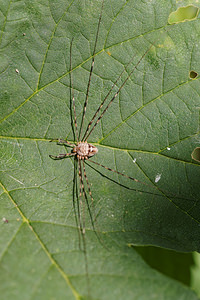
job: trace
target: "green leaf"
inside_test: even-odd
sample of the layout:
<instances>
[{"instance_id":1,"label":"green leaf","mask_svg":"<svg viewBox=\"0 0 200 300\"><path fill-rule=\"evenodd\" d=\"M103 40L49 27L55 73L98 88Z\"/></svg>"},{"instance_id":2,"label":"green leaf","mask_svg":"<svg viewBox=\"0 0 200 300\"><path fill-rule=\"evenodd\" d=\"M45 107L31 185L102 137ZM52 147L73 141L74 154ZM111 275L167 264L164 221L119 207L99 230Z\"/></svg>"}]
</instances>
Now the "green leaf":
<instances>
[{"instance_id":1,"label":"green leaf","mask_svg":"<svg viewBox=\"0 0 200 300\"><path fill-rule=\"evenodd\" d=\"M87 87L98 22L101 9L101 1L96 0L9 1L1 1L0 95L1 103L1 197L0 252L1 258L0 287L2 299L102 299L194 299L198 299L193 291L182 284L159 273L146 264L131 245L153 245L184 252L200 250L200 187L199 183L200 165L191 158L192 151L200 141L199 126L200 89L198 76L192 81L189 76L191 70L200 73L199 40L200 23L198 19L168 26L168 16L177 9L175 1L129 1L105 0L96 53L94 70L91 82L84 129L118 77L133 56L134 58L114 88L113 96L143 55L147 52L88 140L98 147L99 151L93 159L97 162L142 182L136 182L88 162L86 172L94 200L92 214L96 218L95 227L104 245L103 247L95 235L87 209L85 209L87 264L84 253L80 248L73 207L73 159L51 160L49 154L55 155L69 151L64 147L48 141L54 138L73 140L70 109L70 44L73 38L72 55L72 74L78 126L80 124Z\"/></svg>"}]
</instances>

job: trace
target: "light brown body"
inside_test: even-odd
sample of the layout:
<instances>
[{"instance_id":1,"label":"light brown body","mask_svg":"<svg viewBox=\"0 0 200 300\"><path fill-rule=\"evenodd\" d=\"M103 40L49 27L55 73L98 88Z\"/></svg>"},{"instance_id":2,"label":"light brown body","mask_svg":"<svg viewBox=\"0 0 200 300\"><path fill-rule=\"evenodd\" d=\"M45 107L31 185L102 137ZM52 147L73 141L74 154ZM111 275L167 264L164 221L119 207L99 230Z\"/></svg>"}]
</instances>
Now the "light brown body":
<instances>
[{"instance_id":1,"label":"light brown body","mask_svg":"<svg viewBox=\"0 0 200 300\"><path fill-rule=\"evenodd\" d=\"M78 159L83 159L81 160L88 159L90 157L94 156L98 151L97 147L96 147L93 145L89 143L85 142L79 142L73 149L73 153L76 153Z\"/></svg>"}]
</instances>

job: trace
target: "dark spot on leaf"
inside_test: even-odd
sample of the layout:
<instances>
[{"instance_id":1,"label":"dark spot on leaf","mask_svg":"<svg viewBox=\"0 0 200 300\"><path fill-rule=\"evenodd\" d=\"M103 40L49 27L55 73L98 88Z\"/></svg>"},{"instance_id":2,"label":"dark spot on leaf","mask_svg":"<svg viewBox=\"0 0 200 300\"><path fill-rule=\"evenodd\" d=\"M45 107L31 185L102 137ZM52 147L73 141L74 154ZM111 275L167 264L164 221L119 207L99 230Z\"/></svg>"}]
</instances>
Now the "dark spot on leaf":
<instances>
[{"instance_id":1,"label":"dark spot on leaf","mask_svg":"<svg viewBox=\"0 0 200 300\"><path fill-rule=\"evenodd\" d=\"M193 150L191 157L192 155L192 159L198 162L200 162L200 147L198 147L194 149L194 152Z\"/></svg>"},{"instance_id":2,"label":"dark spot on leaf","mask_svg":"<svg viewBox=\"0 0 200 300\"><path fill-rule=\"evenodd\" d=\"M191 72L190 70L189 76L191 79L195 79L198 75L198 73L192 70Z\"/></svg>"},{"instance_id":3,"label":"dark spot on leaf","mask_svg":"<svg viewBox=\"0 0 200 300\"><path fill-rule=\"evenodd\" d=\"M199 12L199 8L193 5L189 5L185 7L179 7L176 11L171 13L169 16L168 21L169 24L172 24L182 22L189 21L193 20L197 18Z\"/></svg>"}]
</instances>

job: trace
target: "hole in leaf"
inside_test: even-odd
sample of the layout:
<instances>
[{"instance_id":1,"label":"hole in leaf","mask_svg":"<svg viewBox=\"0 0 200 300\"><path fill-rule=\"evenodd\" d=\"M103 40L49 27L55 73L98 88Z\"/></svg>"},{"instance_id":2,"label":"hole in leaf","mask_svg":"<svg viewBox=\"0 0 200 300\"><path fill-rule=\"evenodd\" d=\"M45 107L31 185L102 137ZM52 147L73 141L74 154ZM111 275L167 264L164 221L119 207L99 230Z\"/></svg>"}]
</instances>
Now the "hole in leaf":
<instances>
[{"instance_id":1,"label":"hole in leaf","mask_svg":"<svg viewBox=\"0 0 200 300\"><path fill-rule=\"evenodd\" d=\"M191 79L195 79L197 77L198 73L192 70L191 72L190 70L189 76Z\"/></svg>"},{"instance_id":2,"label":"hole in leaf","mask_svg":"<svg viewBox=\"0 0 200 300\"><path fill-rule=\"evenodd\" d=\"M174 12L173 12L169 15L168 22L169 24L180 23L178 22L190 21L196 19L200 9L193 5L189 5L185 7L181 7L179 8Z\"/></svg>"},{"instance_id":3,"label":"hole in leaf","mask_svg":"<svg viewBox=\"0 0 200 300\"><path fill-rule=\"evenodd\" d=\"M198 161L196 162L200 162L200 147L196 147L198 148L195 148L191 155L193 160Z\"/></svg>"}]
</instances>

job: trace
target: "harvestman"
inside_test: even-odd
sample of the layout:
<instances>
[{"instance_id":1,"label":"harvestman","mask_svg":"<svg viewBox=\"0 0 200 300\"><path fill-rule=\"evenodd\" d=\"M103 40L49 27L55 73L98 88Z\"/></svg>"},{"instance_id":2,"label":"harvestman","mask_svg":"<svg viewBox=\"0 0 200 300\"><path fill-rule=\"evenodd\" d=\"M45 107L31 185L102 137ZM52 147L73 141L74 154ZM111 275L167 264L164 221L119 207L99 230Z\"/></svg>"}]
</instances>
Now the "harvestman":
<instances>
[{"instance_id":1,"label":"harvestman","mask_svg":"<svg viewBox=\"0 0 200 300\"><path fill-rule=\"evenodd\" d=\"M97 109L91 120L88 125L84 134L82 133L86 112L90 87L91 79L93 71L94 64L96 51L96 47L98 38L102 15L103 10L104 0L102 0L101 11L98 23L96 37L92 56L92 60L84 105L80 127L80 130L78 131L76 111L75 103L75 99L73 89L73 83L71 75L72 67L72 41L70 48L70 85L72 89L72 96L71 94L72 102L74 119L72 123L75 125L75 137L76 141L72 143L62 139L56 139L50 141L57 141L57 143L68 146L72 148L72 152L56 155L48 155L54 159L61 159L73 156L75 157L74 164L74 174L73 197L73 204L77 226L82 237L83 245L83 249L85 257L86 264L85 265L87 275L88 277L87 256L86 252L85 229L85 216L81 214L87 204L88 211L95 234L101 243L101 240L96 231L94 227L94 223L92 214L85 189L84 184L84 177L86 182L88 191L91 199L91 203L93 204L93 199L91 190L89 182L86 173L85 164L85 160L88 160L94 164L98 165L107 170L114 172L131 180L137 182L148 185L134 178L128 176L110 168L96 162L90 159L93 155L97 154L98 150L95 146L87 142L89 137L93 131L112 103L119 94L122 89L141 61L145 56L152 46L146 51L118 89L117 91L108 102L108 103L101 113L101 109L124 72L133 59L130 60L116 80L100 105ZM78 195L77 184L76 180L77 168L78 168L79 179L80 183L79 196ZM80 235L79 236L79 242L80 240Z\"/></svg>"}]
</instances>

